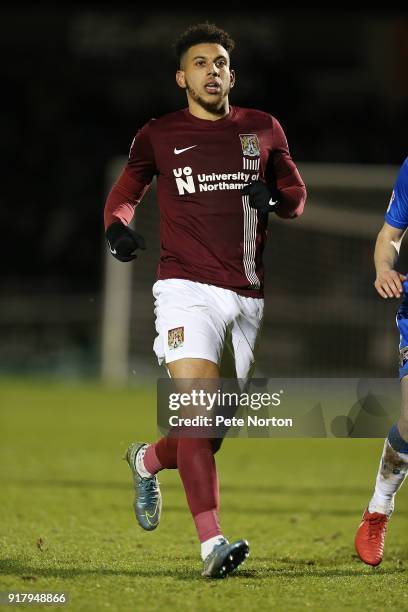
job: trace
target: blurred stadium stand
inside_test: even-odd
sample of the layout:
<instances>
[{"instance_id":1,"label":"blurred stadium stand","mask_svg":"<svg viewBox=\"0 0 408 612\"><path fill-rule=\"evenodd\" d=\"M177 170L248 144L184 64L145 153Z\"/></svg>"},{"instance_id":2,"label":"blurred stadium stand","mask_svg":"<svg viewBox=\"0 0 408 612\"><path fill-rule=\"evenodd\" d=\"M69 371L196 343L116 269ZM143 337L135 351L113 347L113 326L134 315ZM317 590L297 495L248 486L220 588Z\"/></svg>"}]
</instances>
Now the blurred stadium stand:
<instances>
[{"instance_id":1,"label":"blurred stadium stand","mask_svg":"<svg viewBox=\"0 0 408 612\"><path fill-rule=\"evenodd\" d=\"M0 24L0 44L7 59L1 66L3 90L0 115L2 163L1 216L3 260L0 308L0 374L53 374L65 377L99 376L108 340L103 334L105 247L102 226L102 212L107 180L112 178L112 161L126 153L136 130L149 119L185 105L185 99L174 83L175 64L169 49L174 37L191 23L213 18L206 13L143 12L118 8L108 11L86 7L3 9ZM266 314L259 356L259 371L279 375L396 376L397 334L394 328L395 302L378 300L373 289L372 249L399 165L406 156L406 130L408 83L408 18L402 13L301 13L217 13L215 22L232 33L238 44L232 60L239 78L230 100L234 104L259 108L273 113L285 128L294 160L300 162L310 192L305 216L291 224L272 219L266 254ZM154 335L152 288L158 253L158 213L151 191L135 216L149 247L134 265L119 273L132 275L127 284L131 300L123 299L122 306L129 304L131 334L122 338L122 355L116 367L119 378L124 367L131 380L159 374L151 348ZM404 245L399 269L408 270Z\"/></svg>"}]
</instances>

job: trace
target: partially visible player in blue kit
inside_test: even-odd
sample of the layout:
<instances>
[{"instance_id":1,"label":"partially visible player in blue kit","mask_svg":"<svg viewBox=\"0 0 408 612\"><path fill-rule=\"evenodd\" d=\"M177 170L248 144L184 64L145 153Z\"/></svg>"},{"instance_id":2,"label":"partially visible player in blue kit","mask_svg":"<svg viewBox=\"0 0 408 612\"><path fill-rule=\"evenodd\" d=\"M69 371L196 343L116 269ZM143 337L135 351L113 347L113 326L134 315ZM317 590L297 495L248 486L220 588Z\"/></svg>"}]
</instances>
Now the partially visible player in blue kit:
<instances>
[{"instance_id":1,"label":"partially visible player in blue kit","mask_svg":"<svg viewBox=\"0 0 408 612\"><path fill-rule=\"evenodd\" d=\"M374 493L364 513L355 538L355 544L357 552L362 561L373 566L379 565L383 557L385 535L388 521L394 509L394 499L408 472L408 283L407 278L394 269L397 261L401 242L408 225L408 156L401 167L385 217L385 223L378 235L374 255L376 273L375 288L382 298L400 298L403 294L403 299L397 313L397 323L400 334L400 374L402 398L400 419L391 429L385 442L376 481Z\"/></svg>"}]
</instances>

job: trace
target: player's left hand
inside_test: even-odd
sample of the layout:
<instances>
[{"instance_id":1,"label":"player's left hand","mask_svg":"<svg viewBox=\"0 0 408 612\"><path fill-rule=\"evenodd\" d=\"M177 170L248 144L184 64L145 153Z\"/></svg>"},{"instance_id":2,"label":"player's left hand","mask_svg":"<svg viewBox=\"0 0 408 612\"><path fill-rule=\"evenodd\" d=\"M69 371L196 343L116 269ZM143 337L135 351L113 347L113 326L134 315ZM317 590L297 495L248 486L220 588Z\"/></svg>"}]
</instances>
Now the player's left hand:
<instances>
[{"instance_id":1,"label":"player's left hand","mask_svg":"<svg viewBox=\"0 0 408 612\"><path fill-rule=\"evenodd\" d=\"M258 180L246 186L242 189L242 194L249 196L249 205L260 212L265 213L276 212L277 207L279 204L279 190L271 188L262 181Z\"/></svg>"}]
</instances>

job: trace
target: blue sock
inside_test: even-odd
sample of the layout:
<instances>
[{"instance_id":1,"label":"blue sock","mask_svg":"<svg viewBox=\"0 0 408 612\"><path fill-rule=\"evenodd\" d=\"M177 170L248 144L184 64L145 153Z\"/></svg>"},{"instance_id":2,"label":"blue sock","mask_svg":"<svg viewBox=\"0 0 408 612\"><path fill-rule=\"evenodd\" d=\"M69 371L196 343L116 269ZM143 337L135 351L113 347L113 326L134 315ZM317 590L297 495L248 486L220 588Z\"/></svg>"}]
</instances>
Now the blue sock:
<instances>
[{"instance_id":1,"label":"blue sock","mask_svg":"<svg viewBox=\"0 0 408 612\"><path fill-rule=\"evenodd\" d=\"M408 442L403 439L400 434L397 425L394 425L389 432L388 437L388 441L391 446L396 452L403 453L408 453Z\"/></svg>"}]
</instances>

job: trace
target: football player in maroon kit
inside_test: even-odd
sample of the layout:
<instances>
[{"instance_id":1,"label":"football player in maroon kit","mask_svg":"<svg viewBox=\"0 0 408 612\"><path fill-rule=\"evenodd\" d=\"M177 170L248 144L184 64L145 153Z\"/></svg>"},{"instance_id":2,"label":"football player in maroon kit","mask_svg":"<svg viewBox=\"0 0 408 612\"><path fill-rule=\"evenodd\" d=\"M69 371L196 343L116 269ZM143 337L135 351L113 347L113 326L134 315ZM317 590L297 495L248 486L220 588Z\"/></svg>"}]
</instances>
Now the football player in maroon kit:
<instances>
[{"instance_id":1,"label":"football player in maroon kit","mask_svg":"<svg viewBox=\"0 0 408 612\"><path fill-rule=\"evenodd\" d=\"M290 155L285 135L278 121L267 112L229 105L229 94L235 83L235 74L229 65L234 43L229 34L212 24L191 25L179 38L175 46L178 62L176 84L186 91L188 107L147 122L134 137L127 164L109 194L105 207L106 236L111 253L121 261L132 261L138 248L145 249L144 238L128 227L135 210L155 175L157 179L161 246L158 279L153 288L157 335L153 349L173 379L219 379L221 359L224 349L233 353L236 378L248 380L254 367L254 351L263 316L263 254L269 212L288 219L297 217L302 213L306 197L305 186ZM230 544L224 536L219 523L219 489L214 455L221 445L220 439L165 436L153 444L132 443L127 452L127 459L134 478L136 519L144 530L156 529L161 515L161 495L156 474L162 469L178 469L201 544L204 576L221 578L235 570L249 554L249 544L244 538Z\"/></svg>"}]
</instances>

